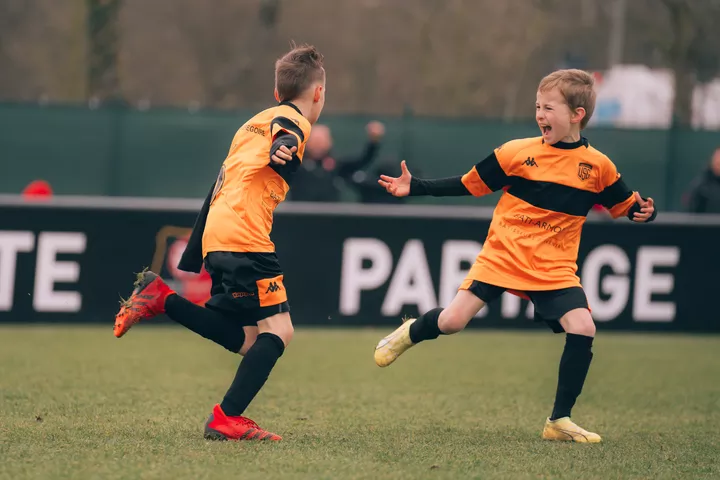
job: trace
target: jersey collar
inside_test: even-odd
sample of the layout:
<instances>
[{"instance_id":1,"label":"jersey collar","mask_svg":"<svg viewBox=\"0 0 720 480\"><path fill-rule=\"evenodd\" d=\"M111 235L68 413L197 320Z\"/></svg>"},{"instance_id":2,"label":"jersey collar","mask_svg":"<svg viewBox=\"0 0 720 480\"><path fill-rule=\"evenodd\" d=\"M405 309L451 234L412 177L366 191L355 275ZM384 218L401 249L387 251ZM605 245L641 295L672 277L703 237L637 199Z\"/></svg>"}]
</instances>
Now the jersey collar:
<instances>
[{"instance_id":1,"label":"jersey collar","mask_svg":"<svg viewBox=\"0 0 720 480\"><path fill-rule=\"evenodd\" d=\"M298 107L291 102L289 101L283 101L278 104L288 106L294 109L298 114L302 115L302 113Z\"/></svg>"},{"instance_id":2,"label":"jersey collar","mask_svg":"<svg viewBox=\"0 0 720 480\"><path fill-rule=\"evenodd\" d=\"M581 137L580 141L574 142L564 142L560 141L555 143L549 146L561 149L569 150L578 148L582 146L589 147L589 142L585 137ZM543 138L542 144L545 143Z\"/></svg>"}]
</instances>

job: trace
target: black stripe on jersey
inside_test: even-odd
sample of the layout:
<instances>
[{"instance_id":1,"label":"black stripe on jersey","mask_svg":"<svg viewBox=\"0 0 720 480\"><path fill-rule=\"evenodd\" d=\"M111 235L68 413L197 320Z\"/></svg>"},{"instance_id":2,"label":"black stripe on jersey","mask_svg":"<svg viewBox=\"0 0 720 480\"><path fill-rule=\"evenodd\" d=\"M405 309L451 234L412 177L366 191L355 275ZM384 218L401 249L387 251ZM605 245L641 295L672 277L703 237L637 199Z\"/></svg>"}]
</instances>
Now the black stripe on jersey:
<instances>
[{"instance_id":1,"label":"black stripe on jersey","mask_svg":"<svg viewBox=\"0 0 720 480\"><path fill-rule=\"evenodd\" d=\"M483 160L475 165L475 168L480 177L483 181L493 192L501 189L510 184L510 180L500 165L494 152Z\"/></svg>"},{"instance_id":2,"label":"black stripe on jersey","mask_svg":"<svg viewBox=\"0 0 720 480\"><path fill-rule=\"evenodd\" d=\"M522 177L512 176L511 181L511 187L506 192L536 207L573 216L586 216L592 207L598 201L596 193L556 183L530 180Z\"/></svg>"},{"instance_id":3,"label":"black stripe on jersey","mask_svg":"<svg viewBox=\"0 0 720 480\"><path fill-rule=\"evenodd\" d=\"M279 116L274 118L271 123L271 133L275 124L279 125L282 128L287 131L295 133L299 138L301 143L305 142L304 134L301 128L294 122L286 117Z\"/></svg>"},{"instance_id":4,"label":"black stripe on jersey","mask_svg":"<svg viewBox=\"0 0 720 480\"><path fill-rule=\"evenodd\" d=\"M619 178L616 182L609 186L599 193L599 202L608 209L610 209L616 205L623 202L633 195L633 193L626 185L622 178Z\"/></svg>"}]
</instances>

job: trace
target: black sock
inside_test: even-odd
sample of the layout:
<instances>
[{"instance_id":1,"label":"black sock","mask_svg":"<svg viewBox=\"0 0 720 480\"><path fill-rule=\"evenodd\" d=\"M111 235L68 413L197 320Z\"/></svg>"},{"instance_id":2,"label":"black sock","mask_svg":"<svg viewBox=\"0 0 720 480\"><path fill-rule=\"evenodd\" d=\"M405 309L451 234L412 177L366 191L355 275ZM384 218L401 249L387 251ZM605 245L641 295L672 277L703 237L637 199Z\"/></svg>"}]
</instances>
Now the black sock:
<instances>
[{"instance_id":1,"label":"black sock","mask_svg":"<svg viewBox=\"0 0 720 480\"><path fill-rule=\"evenodd\" d=\"M425 340L436 339L442 333L438 326L439 315L444 310L441 308L435 308L418 317L414 323L410 326L409 333L411 341L415 344Z\"/></svg>"},{"instance_id":2,"label":"black sock","mask_svg":"<svg viewBox=\"0 0 720 480\"><path fill-rule=\"evenodd\" d=\"M176 294L167 297L165 304L165 310L168 317L203 337L212 341L235 353L239 352L245 340L245 333L240 322L219 312L199 306Z\"/></svg>"},{"instance_id":3,"label":"black sock","mask_svg":"<svg viewBox=\"0 0 720 480\"><path fill-rule=\"evenodd\" d=\"M560 362L558 382L554 407L550 419L554 420L564 417L569 417L576 400L582 390L593 356L591 349L593 341L593 337L567 333L566 342Z\"/></svg>"},{"instance_id":4,"label":"black sock","mask_svg":"<svg viewBox=\"0 0 720 480\"><path fill-rule=\"evenodd\" d=\"M234 379L221 404L222 411L229 416L240 416L245 410L265 383L276 362L283 353L285 348L282 339L273 333L266 332L258 335L256 340L241 362Z\"/></svg>"}]
</instances>

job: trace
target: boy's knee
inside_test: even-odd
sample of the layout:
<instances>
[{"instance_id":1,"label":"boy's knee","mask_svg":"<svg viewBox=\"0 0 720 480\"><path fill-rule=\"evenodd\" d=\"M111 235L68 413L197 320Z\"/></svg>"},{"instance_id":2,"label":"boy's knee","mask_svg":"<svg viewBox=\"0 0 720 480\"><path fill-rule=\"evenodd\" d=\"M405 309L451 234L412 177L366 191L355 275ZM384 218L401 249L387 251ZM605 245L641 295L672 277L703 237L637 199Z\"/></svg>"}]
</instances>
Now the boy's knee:
<instances>
[{"instance_id":1,"label":"boy's knee","mask_svg":"<svg viewBox=\"0 0 720 480\"><path fill-rule=\"evenodd\" d=\"M287 347L291 341L294 335L294 328L292 324L282 327L279 332L275 333L283 340L284 345Z\"/></svg>"},{"instance_id":2,"label":"boy's knee","mask_svg":"<svg viewBox=\"0 0 720 480\"><path fill-rule=\"evenodd\" d=\"M596 333L596 327L588 310L584 309L577 309L568 313L561 319L561 323L566 333L571 333L577 335L581 335L589 337L595 337Z\"/></svg>"},{"instance_id":3,"label":"boy's knee","mask_svg":"<svg viewBox=\"0 0 720 480\"><path fill-rule=\"evenodd\" d=\"M288 313L281 313L269 318L262 320L258 323L259 332L263 333L267 332L275 335L281 339L286 347L289 345L294 335L294 328Z\"/></svg>"},{"instance_id":4,"label":"boy's knee","mask_svg":"<svg viewBox=\"0 0 720 480\"><path fill-rule=\"evenodd\" d=\"M272 328L266 331L275 335L280 338L283 342L286 348L291 341L294 335L294 327L290 324L287 325L276 325Z\"/></svg>"},{"instance_id":5,"label":"boy's knee","mask_svg":"<svg viewBox=\"0 0 720 480\"><path fill-rule=\"evenodd\" d=\"M462 331L466 326L469 320L460 313L451 309L444 309L441 313L438 319L438 327L443 334L453 334Z\"/></svg>"}]
</instances>

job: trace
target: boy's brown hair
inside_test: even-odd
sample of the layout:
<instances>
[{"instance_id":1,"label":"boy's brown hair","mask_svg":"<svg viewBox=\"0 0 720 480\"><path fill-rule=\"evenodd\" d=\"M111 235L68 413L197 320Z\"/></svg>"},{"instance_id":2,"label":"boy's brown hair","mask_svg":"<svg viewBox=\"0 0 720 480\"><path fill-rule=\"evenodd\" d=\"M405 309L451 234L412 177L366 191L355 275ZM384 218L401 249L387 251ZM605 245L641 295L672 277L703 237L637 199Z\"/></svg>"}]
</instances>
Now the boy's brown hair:
<instances>
[{"instance_id":1,"label":"boy's brown hair","mask_svg":"<svg viewBox=\"0 0 720 480\"><path fill-rule=\"evenodd\" d=\"M574 69L565 69L556 71L548 75L541 80L538 89L541 92L546 92L556 88L561 92L569 108L574 112L576 109L581 107L585 109L586 113L585 117L581 120L580 128L584 129L587 125L593 114L596 102L595 81L592 75L582 70Z\"/></svg>"},{"instance_id":2,"label":"boy's brown hair","mask_svg":"<svg viewBox=\"0 0 720 480\"><path fill-rule=\"evenodd\" d=\"M275 68L275 85L280 101L290 101L296 98L304 92L312 83L323 79L325 74L323 66L323 55L317 51L315 47L307 44L296 46L293 41L291 44L291 50L276 61Z\"/></svg>"}]
</instances>

